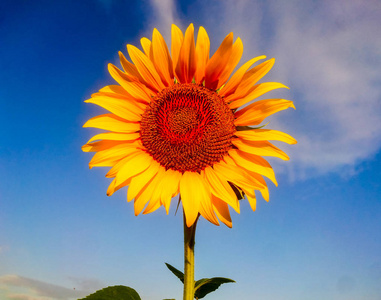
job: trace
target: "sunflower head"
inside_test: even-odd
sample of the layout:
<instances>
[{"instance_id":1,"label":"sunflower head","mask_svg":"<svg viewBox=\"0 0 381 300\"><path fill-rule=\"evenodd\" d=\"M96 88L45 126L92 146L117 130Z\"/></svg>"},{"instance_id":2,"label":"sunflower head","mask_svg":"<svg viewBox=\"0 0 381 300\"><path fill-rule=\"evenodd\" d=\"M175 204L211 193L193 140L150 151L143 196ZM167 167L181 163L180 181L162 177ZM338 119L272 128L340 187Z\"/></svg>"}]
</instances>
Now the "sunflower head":
<instances>
[{"instance_id":1,"label":"sunflower head","mask_svg":"<svg viewBox=\"0 0 381 300\"><path fill-rule=\"evenodd\" d=\"M175 84L160 91L147 107L142 117L140 134L142 143L150 155L165 168L180 172L200 172L207 166L221 161L232 146L231 140L235 131L234 120L234 115L219 95L201 85L189 84Z\"/></svg>"},{"instance_id":2,"label":"sunflower head","mask_svg":"<svg viewBox=\"0 0 381 300\"><path fill-rule=\"evenodd\" d=\"M120 52L122 70L109 63L109 72L118 84L105 87L86 101L104 107L109 113L95 117L86 122L84 127L93 127L106 131L93 137L81 148L86 152L96 152L89 164L90 168L97 166L112 167L105 176L113 179L107 191L109 196L122 187L128 186L127 197L128 201L134 200L135 214L150 213L163 205L168 213L172 198L180 194L187 225L192 226L199 214L214 224L219 225L219 220L231 228L232 223L229 211L229 206L239 213L239 199L246 197L254 211L256 207L255 191L259 191L265 200L269 200L267 184L263 177L267 177L277 185L272 166L262 157L273 156L288 160L288 156L268 140L277 140L292 144L297 143L291 136L279 131L261 128L262 121L271 114L294 106L292 101L281 99L268 99L255 101L255 99L272 90L287 87L280 83L272 82L257 83L272 67L275 59L267 60L253 67L263 56L251 59L233 73L243 53L243 45L239 38L234 41L232 33L228 34L211 58L209 54L210 45L209 38L204 28L200 26L195 43L193 24L183 33L177 26L172 25L171 52L159 31L154 28L152 40L141 38L142 51L131 45L126 45L131 62Z\"/></svg>"}]
</instances>

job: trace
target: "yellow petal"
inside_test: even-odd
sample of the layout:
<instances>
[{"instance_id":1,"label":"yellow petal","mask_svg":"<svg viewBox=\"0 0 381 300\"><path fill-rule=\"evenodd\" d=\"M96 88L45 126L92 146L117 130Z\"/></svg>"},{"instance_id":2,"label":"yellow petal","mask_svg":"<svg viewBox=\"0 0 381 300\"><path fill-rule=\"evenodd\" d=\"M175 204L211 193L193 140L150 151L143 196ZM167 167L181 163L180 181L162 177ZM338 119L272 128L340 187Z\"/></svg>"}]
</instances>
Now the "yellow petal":
<instances>
[{"instance_id":1,"label":"yellow petal","mask_svg":"<svg viewBox=\"0 0 381 300\"><path fill-rule=\"evenodd\" d=\"M137 106L139 110L139 111L143 111L146 109L148 102L147 100L142 101L142 100L134 98L130 95L120 86L112 86L114 87L118 87L122 90L123 90L125 94L112 93L106 92L101 91L97 93L94 93L90 96L93 98L100 98L104 101L114 101L115 99L120 100L126 101L127 103L131 103L132 101L132 105ZM103 90L108 87L105 87Z\"/></svg>"},{"instance_id":2,"label":"yellow petal","mask_svg":"<svg viewBox=\"0 0 381 300\"><path fill-rule=\"evenodd\" d=\"M267 185L265 181L262 177L262 176L257 173L253 172L249 170L246 170L247 174L252 178L261 182L261 184L262 182L264 187L261 189L258 190L261 192L263 198L268 202L269 200L269 193ZM254 191L251 190L251 191L246 190L245 193L250 196L250 197L255 198L255 194ZM250 201L253 199L249 199L249 196L248 199Z\"/></svg>"},{"instance_id":3,"label":"yellow petal","mask_svg":"<svg viewBox=\"0 0 381 300\"><path fill-rule=\"evenodd\" d=\"M155 190L157 185L160 183L161 179L164 174L165 170L166 169L160 166L157 173L154 178L153 178L148 182L147 186L143 189L136 195L134 203L135 215L139 215L144 208L144 206L148 203L151 198L152 195Z\"/></svg>"},{"instance_id":4,"label":"yellow petal","mask_svg":"<svg viewBox=\"0 0 381 300\"><path fill-rule=\"evenodd\" d=\"M232 143L241 151L260 156L269 156L276 157L280 158L284 160L289 160L289 159L288 155L278 148L267 141L259 141L255 142L247 141L238 138L236 139L232 139Z\"/></svg>"},{"instance_id":5,"label":"yellow petal","mask_svg":"<svg viewBox=\"0 0 381 300\"><path fill-rule=\"evenodd\" d=\"M137 196L139 192L143 190L147 187L151 180L157 173L160 165L154 160L152 160L152 161L148 168L141 173L133 177L129 186L127 194L127 201L129 202Z\"/></svg>"},{"instance_id":6,"label":"yellow petal","mask_svg":"<svg viewBox=\"0 0 381 300\"><path fill-rule=\"evenodd\" d=\"M176 76L181 83L191 83L195 72L196 71L195 50L194 33L194 29L193 24L190 24L185 33L184 40L181 47L177 63L175 67L176 72Z\"/></svg>"},{"instance_id":7,"label":"yellow petal","mask_svg":"<svg viewBox=\"0 0 381 300\"><path fill-rule=\"evenodd\" d=\"M212 206L211 199L208 200L210 201L201 202L200 209L200 214L207 220L213 224L219 226L219 222L216 216Z\"/></svg>"},{"instance_id":8,"label":"yellow petal","mask_svg":"<svg viewBox=\"0 0 381 300\"><path fill-rule=\"evenodd\" d=\"M243 46L242 42L240 38L237 38L236 42L233 44L232 51L231 55L225 68L220 77L217 89L221 87L229 78L231 74L239 62L242 56L243 52Z\"/></svg>"},{"instance_id":9,"label":"yellow petal","mask_svg":"<svg viewBox=\"0 0 381 300\"><path fill-rule=\"evenodd\" d=\"M108 85L110 86L106 86L100 89L99 92L107 94L113 94L122 95L127 97L131 97L131 95L126 92L120 85Z\"/></svg>"},{"instance_id":10,"label":"yellow petal","mask_svg":"<svg viewBox=\"0 0 381 300\"><path fill-rule=\"evenodd\" d=\"M223 161L221 161L213 165L213 167L217 174L224 177L225 179L226 180L234 184L239 187L244 186L248 188L259 188L263 187L256 182L252 182L247 176L245 176L244 170L239 167L239 166L226 163Z\"/></svg>"},{"instance_id":11,"label":"yellow petal","mask_svg":"<svg viewBox=\"0 0 381 300\"><path fill-rule=\"evenodd\" d=\"M219 93L221 96L225 96L226 97L233 93L234 93L241 81L246 72L251 66L252 65L259 60L264 59L267 57L263 55L263 56L256 57L250 60L244 64L235 72L231 78L221 90Z\"/></svg>"},{"instance_id":12,"label":"yellow petal","mask_svg":"<svg viewBox=\"0 0 381 300\"><path fill-rule=\"evenodd\" d=\"M108 149L117 145L124 143L123 141L113 141L103 140L98 142L90 143L88 141L88 143L82 146L82 151L85 152L96 152Z\"/></svg>"},{"instance_id":13,"label":"yellow petal","mask_svg":"<svg viewBox=\"0 0 381 300\"><path fill-rule=\"evenodd\" d=\"M138 194L135 198L134 205L134 212L135 216L138 216L144 208L149 201L149 198L141 197ZM149 187L149 185L147 185L147 187L143 189L143 192L147 190Z\"/></svg>"},{"instance_id":14,"label":"yellow petal","mask_svg":"<svg viewBox=\"0 0 381 300\"><path fill-rule=\"evenodd\" d=\"M229 101L234 100L234 98L237 99L244 97L247 95L249 90L271 69L274 64L275 60L276 59L270 59L253 68L247 72L245 74L242 78L241 82L234 93L234 97L233 98L229 97Z\"/></svg>"},{"instance_id":15,"label":"yellow petal","mask_svg":"<svg viewBox=\"0 0 381 300\"><path fill-rule=\"evenodd\" d=\"M219 223L217 218L214 212L213 207L211 201L211 192L210 188L211 188L207 181L205 177L205 172L201 170L200 174L205 189L206 189L208 195L208 199L209 200L200 202L200 214L207 220L213 224L219 226Z\"/></svg>"},{"instance_id":16,"label":"yellow petal","mask_svg":"<svg viewBox=\"0 0 381 300\"><path fill-rule=\"evenodd\" d=\"M219 177L214 170L214 169L209 166L204 169L206 179L209 184L212 194L221 199L231 206L239 213L239 205L238 200L233 190L226 180Z\"/></svg>"},{"instance_id":17,"label":"yellow petal","mask_svg":"<svg viewBox=\"0 0 381 300\"><path fill-rule=\"evenodd\" d=\"M235 135L240 138L249 141L256 141L275 140L284 142L290 144L296 144L297 142L294 138L287 134L283 132L275 130L263 129L253 129L251 130L235 131Z\"/></svg>"},{"instance_id":18,"label":"yellow petal","mask_svg":"<svg viewBox=\"0 0 381 300\"><path fill-rule=\"evenodd\" d=\"M252 208L253 211L257 210L256 209L256 198L254 190L250 190L243 188L242 188L245 194L246 198L247 198L251 208Z\"/></svg>"},{"instance_id":19,"label":"yellow petal","mask_svg":"<svg viewBox=\"0 0 381 300\"><path fill-rule=\"evenodd\" d=\"M144 111L137 105L132 101L127 101L123 99L113 98L108 98L106 99L102 97L96 97L88 99L84 102L88 103L92 103L102 107L114 114L122 118L131 122L137 122L141 120L141 116Z\"/></svg>"},{"instance_id":20,"label":"yellow petal","mask_svg":"<svg viewBox=\"0 0 381 300\"><path fill-rule=\"evenodd\" d=\"M126 157L132 153L138 151L142 151L136 149L138 143L134 142L135 143L126 143L120 144L108 149L95 153L95 154L89 163L89 167L92 168L92 167L115 166L116 163Z\"/></svg>"},{"instance_id":21,"label":"yellow petal","mask_svg":"<svg viewBox=\"0 0 381 300\"><path fill-rule=\"evenodd\" d=\"M129 158L123 165L119 170L116 175L116 182L115 184L117 185L123 182L128 179L133 177L147 169L150 165L152 163L153 159L150 155L145 152L141 151L139 151L134 154L129 156Z\"/></svg>"},{"instance_id":22,"label":"yellow petal","mask_svg":"<svg viewBox=\"0 0 381 300\"><path fill-rule=\"evenodd\" d=\"M161 206L160 201L157 201L155 202L151 200L144 211L143 214L147 214L152 212L156 210Z\"/></svg>"},{"instance_id":23,"label":"yellow petal","mask_svg":"<svg viewBox=\"0 0 381 300\"><path fill-rule=\"evenodd\" d=\"M264 100L257 101L236 112L234 117L236 118L234 122L236 126L240 126L257 125L261 123L265 118L275 113L286 109L290 107L295 108L293 102L288 100L282 99L268 99Z\"/></svg>"},{"instance_id":24,"label":"yellow petal","mask_svg":"<svg viewBox=\"0 0 381 300\"><path fill-rule=\"evenodd\" d=\"M237 164L243 168L262 175L268 177L277 187L277 183L274 172L270 164L266 160L259 156L254 155L235 149L229 150L229 154Z\"/></svg>"},{"instance_id":25,"label":"yellow petal","mask_svg":"<svg viewBox=\"0 0 381 300\"><path fill-rule=\"evenodd\" d=\"M273 66L275 62L275 58L272 58L264 62L253 68L249 71L243 76L242 81L238 88L238 89L242 88L247 84L246 81L252 86L256 83L262 78L270 71Z\"/></svg>"},{"instance_id":26,"label":"yellow petal","mask_svg":"<svg viewBox=\"0 0 381 300\"><path fill-rule=\"evenodd\" d=\"M153 55L153 59L156 69L160 76L163 83L168 86L173 84L173 70L172 61L165 41L159 31L155 28L153 32L152 45Z\"/></svg>"},{"instance_id":27,"label":"yellow petal","mask_svg":"<svg viewBox=\"0 0 381 300\"><path fill-rule=\"evenodd\" d=\"M161 203L165 208L168 215L169 211L171 200L174 197L179 193L179 183L181 179L182 175L180 172L169 169L164 173L164 177L162 178L161 187L162 185L161 196Z\"/></svg>"},{"instance_id":28,"label":"yellow petal","mask_svg":"<svg viewBox=\"0 0 381 300\"><path fill-rule=\"evenodd\" d=\"M229 104L229 108L234 109L244 105L249 102L270 91L281 88L287 88L288 90L288 87L280 83L274 82L265 82L267 83L263 83L253 86L247 93L247 94L241 97L237 94L235 93L225 99L226 103L232 102Z\"/></svg>"},{"instance_id":29,"label":"yellow petal","mask_svg":"<svg viewBox=\"0 0 381 300\"><path fill-rule=\"evenodd\" d=\"M225 202L218 198L213 195L212 196L212 202L213 208L217 216L224 224L230 228L232 228L232 221L230 215L228 206Z\"/></svg>"},{"instance_id":30,"label":"yellow petal","mask_svg":"<svg viewBox=\"0 0 381 300\"><path fill-rule=\"evenodd\" d=\"M113 64L109 63L108 66L108 70L110 74L114 79L116 81L122 86L123 86L122 83L127 82L134 82L134 80L132 80L130 76L125 73Z\"/></svg>"},{"instance_id":31,"label":"yellow petal","mask_svg":"<svg viewBox=\"0 0 381 300\"><path fill-rule=\"evenodd\" d=\"M144 52L148 58L152 61L153 59L151 56L151 48L152 44L150 40L148 38L144 37L140 40L141 42L141 44Z\"/></svg>"},{"instance_id":32,"label":"yellow petal","mask_svg":"<svg viewBox=\"0 0 381 300\"><path fill-rule=\"evenodd\" d=\"M225 163L231 166L238 168L240 172L247 181L251 183L251 186L243 184L241 185L244 187L252 189L260 189L267 185L266 184L262 177L261 179L263 180L258 180L256 176L253 176L247 172L247 169L243 166L239 165L228 155L223 158L224 159ZM241 187L240 186L237 181L236 183L232 182L233 183L239 187Z\"/></svg>"},{"instance_id":33,"label":"yellow petal","mask_svg":"<svg viewBox=\"0 0 381 300\"><path fill-rule=\"evenodd\" d=\"M151 100L151 96L155 95L156 94L145 85L138 82L130 82L125 78L125 74L112 64L108 64L108 69L110 74L113 78L113 79L119 83L130 96L138 100L145 101L143 102L149 103Z\"/></svg>"},{"instance_id":34,"label":"yellow petal","mask_svg":"<svg viewBox=\"0 0 381 300\"><path fill-rule=\"evenodd\" d=\"M139 81L144 82L143 78L142 78L137 69L136 66L129 62L126 58L123 53L119 51L120 52L118 52L121 64L126 74L127 75L128 75L131 81Z\"/></svg>"},{"instance_id":35,"label":"yellow petal","mask_svg":"<svg viewBox=\"0 0 381 300\"><path fill-rule=\"evenodd\" d=\"M233 40L233 33L228 34L220 45L220 46L208 62L205 73L205 86L213 90L217 89L220 77L222 73L225 69L229 62L230 57L232 52Z\"/></svg>"},{"instance_id":36,"label":"yellow petal","mask_svg":"<svg viewBox=\"0 0 381 300\"><path fill-rule=\"evenodd\" d=\"M195 82L199 84L203 82L205 75L205 70L208 60L209 60L210 42L208 35L205 29L201 26L199 29L197 39L195 51L197 65L196 69L195 78Z\"/></svg>"},{"instance_id":37,"label":"yellow petal","mask_svg":"<svg viewBox=\"0 0 381 300\"><path fill-rule=\"evenodd\" d=\"M186 223L189 228L193 224L197 218L198 214L200 210L200 206L202 201L210 201L210 197L200 174L193 172L185 172L182 177L180 181L180 189L181 199L186 219Z\"/></svg>"},{"instance_id":38,"label":"yellow petal","mask_svg":"<svg viewBox=\"0 0 381 300\"><path fill-rule=\"evenodd\" d=\"M122 86L118 85L110 85L104 87L100 89L98 93L96 93L92 94L92 97L102 96L103 97L121 98L126 100L133 101L137 103L137 105L141 105L144 103L143 109L147 105L145 104L149 103L149 100L145 99L142 100L134 97L123 88Z\"/></svg>"},{"instance_id":39,"label":"yellow petal","mask_svg":"<svg viewBox=\"0 0 381 300\"><path fill-rule=\"evenodd\" d=\"M269 199L269 194L267 186L266 188L262 189L260 189L260 191L262 195L262 196L268 203Z\"/></svg>"},{"instance_id":40,"label":"yellow petal","mask_svg":"<svg viewBox=\"0 0 381 300\"><path fill-rule=\"evenodd\" d=\"M115 181L117 180L113 179L108 188L106 193L108 197L109 196L110 196L114 193L115 189Z\"/></svg>"},{"instance_id":41,"label":"yellow petal","mask_svg":"<svg viewBox=\"0 0 381 300\"><path fill-rule=\"evenodd\" d=\"M125 120L118 117L112 114L106 114L98 116L97 116L87 121L83 126L84 128L89 127L101 129L110 131L127 133L136 132L140 130L140 123L126 122Z\"/></svg>"},{"instance_id":42,"label":"yellow petal","mask_svg":"<svg viewBox=\"0 0 381 300\"><path fill-rule=\"evenodd\" d=\"M111 196L118 190L124 187L129 185L131 181L131 178L130 178L125 181L121 183L118 185L116 185L116 179L113 179L113 180L109 186L107 190L107 196Z\"/></svg>"},{"instance_id":43,"label":"yellow petal","mask_svg":"<svg viewBox=\"0 0 381 300\"><path fill-rule=\"evenodd\" d=\"M255 172L253 172L247 169L245 169L246 174L251 178L251 180L260 182L261 185L262 183L263 188L267 188L267 184L263 177L259 174Z\"/></svg>"},{"instance_id":44,"label":"yellow petal","mask_svg":"<svg viewBox=\"0 0 381 300\"><path fill-rule=\"evenodd\" d=\"M177 65L180 52L182 44L183 44L184 37L182 32L181 31L176 25L172 24L171 31L171 51L173 66L174 70L175 70Z\"/></svg>"},{"instance_id":45,"label":"yellow petal","mask_svg":"<svg viewBox=\"0 0 381 300\"><path fill-rule=\"evenodd\" d=\"M151 196L149 197L151 198L147 206L143 212L143 214L147 214L154 211L155 210L161 206L160 195L161 187L161 183L165 173L165 169L162 167L160 167L157 176L156 176L151 184L152 188L150 192Z\"/></svg>"},{"instance_id":46,"label":"yellow petal","mask_svg":"<svg viewBox=\"0 0 381 300\"><path fill-rule=\"evenodd\" d=\"M136 140L140 137L140 133L118 133L108 132L106 133L102 133L94 136L87 142L89 143L93 141L98 140L126 141L132 141Z\"/></svg>"},{"instance_id":47,"label":"yellow petal","mask_svg":"<svg viewBox=\"0 0 381 300\"><path fill-rule=\"evenodd\" d=\"M105 177L110 178L116 177L116 176L122 167L133 157L139 154L142 150L138 148L134 147L130 147L132 148L128 148L122 153L124 154L122 158L116 163L115 163L105 176ZM118 185L121 181L123 180L119 180Z\"/></svg>"},{"instance_id":48,"label":"yellow petal","mask_svg":"<svg viewBox=\"0 0 381 300\"><path fill-rule=\"evenodd\" d=\"M136 47L132 45L127 45L127 49L131 59L135 65L143 79L150 84L158 91L162 90L165 87L160 78L151 60L143 53Z\"/></svg>"}]
</instances>

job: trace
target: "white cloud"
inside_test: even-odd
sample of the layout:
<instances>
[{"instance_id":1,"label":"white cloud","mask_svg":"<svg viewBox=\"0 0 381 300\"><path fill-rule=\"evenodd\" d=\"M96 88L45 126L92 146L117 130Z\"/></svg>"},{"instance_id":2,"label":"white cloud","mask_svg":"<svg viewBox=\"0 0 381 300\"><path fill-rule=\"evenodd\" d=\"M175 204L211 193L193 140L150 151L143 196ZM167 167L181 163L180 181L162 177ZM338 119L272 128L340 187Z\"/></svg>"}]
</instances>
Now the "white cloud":
<instances>
[{"instance_id":1,"label":"white cloud","mask_svg":"<svg viewBox=\"0 0 381 300\"><path fill-rule=\"evenodd\" d=\"M149 31L149 37L152 32L152 28L157 28L163 35L168 42L169 40L170 34L170 29L172 24L179 24L180 22L177 16L176 9L176 5L174 0L148 0L151 4L153 12L153 17L149 19L149 24L147 28Z\"/></svg>"},{"instance_id":2,"label":"white cloud","mask_svg":"<svg viewBox=\"0 0 381 300\"><path fill-rule=\"evenodd\" d=\"M0 254L6 253L9 249L9 246L7 245L0 245Z\"/></svg>"},{"instance_id":3,"label":"white cloud","mask_svg":"<svg viewBox=\"0 0 381 300\"><path fill-rule=\"evenodd\" d=\"M302 0L286 1L276 0L267 2L246 0L230 1L200 1L187 8L188 12L186 18L193 23L192 17L207 29L212 41L212 49L216 49L224 36L231 31L242 38L245 48L243 61L255 56L265 54L278 60L274 68L264 80L279 81L291 87L291 92L269 93L267 97L280 96L294 100L297 110L282 112L270 119L270 127L279 129L292 134L298 139L299 143L288 150L292 161L286 164L292 168L295 174L309 174L296 176L296 178L331 172L353 171L360 162L371 158L379 151L381 144L381 39L377 38L381 27L381 2L376 0L360 1L322 1ZM173 19L173 10L167 10L171 12L158 23L164 25ZM159 14L167 9L158 5L158 1L152 0Z\"/></svg>"},{"instance_id":4,"label":"white cloud","mask_svg":"<svg viewBox=\"0 0 381 300\"><path fill-rule=\"evenodd\" d=\"M24 294L14 293L7 295L7 300L49 300L48 298L44 297L36 297Z\"/></svg>"},{"instance_id":5,"label":"white cloud","mask_svg":"<svg viewBox=\"0 0 381 300\"><path fill-rule=\"evenodd\" d=\"M344 2L332 1L320 6L296 2L289 8L284 7L278 12L278 24L273 43L274 55L283 62L278 68L283 80L296 90L295 100L298 111L295 122L288 126L300 140L292 156L296 168L302 169L311 168L319 173L342 170L342 167L355 167L360 161L370 158L379 150L381 143L381 105L380 80L381 72L379 63L381 56L381 39L373 39L381 25L373 11L380 11L380 5L375 2L364 5L359 2ZM310 10L314 12L307 15Z\"/></svg>"},{"instance_id":6,"label":"white cloud","mask_svg":"<svg viewBox=\"0 0 381 300\"><path fill-rule=\"evenodd\" d=\"M93 293L93 292L104 288L105 286L105 284L99 280L98 279L82 278L73 277L69 277L69 281L70 280L74 283L78 290L92 291L90 292Z\"/></svg>"},{"instance_id":7,"label":"white cloud","mask_svg":"<svg viewBox=\"0 0 381 300\"><path fill-rule=\"evenodd\" d=\"M5 275L0 277L0 284L4 286L2 289L6 289L8 291L7 296L8 299L37 300L61 300L76 299L84 297L88 295L89 291L80 290L76 289L72 289L49 283L29 278L16 275ZM28 290L28 294L15 292L12 288L22 288Z\"/></svg>"}]
</instances>

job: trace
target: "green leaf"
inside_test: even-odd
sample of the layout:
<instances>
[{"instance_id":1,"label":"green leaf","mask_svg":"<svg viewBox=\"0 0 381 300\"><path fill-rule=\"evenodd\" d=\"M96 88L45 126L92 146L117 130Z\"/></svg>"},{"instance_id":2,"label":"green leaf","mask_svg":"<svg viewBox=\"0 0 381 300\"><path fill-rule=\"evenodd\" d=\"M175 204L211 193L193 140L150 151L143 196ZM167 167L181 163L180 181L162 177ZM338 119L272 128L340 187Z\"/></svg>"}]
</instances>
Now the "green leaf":
<instances>
[{"instance_id":1,"label":"green leaf","mask_svg":"<svg viewBox=\"0 0 381 300\"><path fill-rule=\"evenodd\" d=\"M167 263L165 263L167 267L173 274L179 278L182 283L184 283L184 273Z\"/></svg>"},{"instance_id":2,"label":"green leaf","mask_svg":"<svg viewBox=\"0 0 381 300\"><path fill-rule=\"evenodd\" d=\"M205 278L198 280L195 284L195 295L194 295L196 299L200 299L204 297L208 294L218 289L221 284L232 282L236 282L234 280L226 278L219 277L215 277L213 278Z\"/></svg>"},{"instance_id":3,"label":"green leaf","mask_svg":"<svg viewBox=\"0 0 381 300\"><path fill-rule=\"evenodd\" d=\"M84 298L78 300L113 300L117 299L130 300L141 300L141 299L138 293L133 289L129 287L123 286L111 286L97 291L94 293Z\"/></svg>"},{"instance_id":4,"label":"green leaf","mask_svg":"<svg viewBox=\"0 0 381 300\"><path fill-rule=\"evenodd\" d=\"M194 293L194 298L199 299L203 298L204 297L208 294L218 289L220 285L225 284L223 283L235 282L234 280L227 278L217 277L213 277L215 278L204 278L199 280L195 282ZM179 278L182 283L184 283L184 273L167 263L165 263L168 268L173 274Z\"/></svg>"}]
</instances>

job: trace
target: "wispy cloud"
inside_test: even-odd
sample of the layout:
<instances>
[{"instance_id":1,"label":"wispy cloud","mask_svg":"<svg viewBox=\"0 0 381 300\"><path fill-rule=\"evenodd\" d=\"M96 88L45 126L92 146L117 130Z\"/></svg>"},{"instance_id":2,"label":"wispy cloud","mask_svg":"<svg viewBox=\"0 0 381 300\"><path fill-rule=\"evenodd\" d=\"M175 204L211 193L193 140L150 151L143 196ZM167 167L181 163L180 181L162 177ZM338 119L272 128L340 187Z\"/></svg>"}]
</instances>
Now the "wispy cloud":
<instances>
[{"instance_id":1,"label":"wispy cloud","mask_svg":"<svg viewBox=\"0 0 381 300\"><path fill-rule=\"evenodd\" d=\"M373 39L381 25L380 18L381 7L379 3L369 1L363 2L349 1L351 2L332 1L318 7L310 2L296 3L291 8L281 7L277 13L278 24L273 42L274 54L282 63L277 67L282 78L295 90L294 97L298 111L294 122L288 125L298 138L300 144L295 148L293 159L299 169L311 168L318 172L338 171L345 167L354 168L360 161L371 158L379 149L381 144L381 88L381 71L379 67L381 62L381 39Z\"/></svg>"},{"instance_id":2,"label":"wispy cloud","mask_svg":"<svg viewBox=\"0 0 381 300\"><path fill-rule=\"evenodd\" d=\"M38 280L21 276L15 275L5 275L0 277L0 286L2 286L2 289L7 291L7 299L34 300L63 300L76 299L84 297L89 294L89 291L84 289L72 289ZM13 289L20 288L28 290L27 294L18 292ZM91 292L95 292L92 289Z\"/></svg>"},{"instance_id":3,"label":"wispy cloud","mask_svg":"<svg viewBox=\"0 0 381 300\"><path fill-rule=\"evenodd\" d=\"M169 36L170 29L172 24L179 24L179 19L177 15L176 2L173 0L149 0L152 8L152 16L153 17L149 18L147 29L149 30L149 33L152 33L152 28L158 28L165 38L168 40Z\"/></svg>"},{"instance_id":4,"label":"wispy cloud","mask_svg":"<svg viewBox=\"0 0 381 300\"><path fill-rule=\"evenodd\" d=\"M8 300L49 300L49 298L43 297L36 297L24 294L15 293L13 293L6 295L7 299Z\"/></svg>"},{"instance_id":5,"label":"wispy cloud","mask_svg":"<svg viewBox=\"0 0 381 300\"><path fill-rule=\"evenodd\" d=\"M279 81L290 86L292 91L275 94L280 97L285 95L296 103L297 111L280 113L271 120L270 126L293 134L300 142L288 151L292 159L289 165L299 177L307 177L328 172L353 171L360 162L369 159L379 151L381 144L381 39L377 38L381 24L381 2L375 0L361 1L306 1L294 0L285 2L278 0L264 2L248 0L228 1L199 1L188 7L187 18L193 23L192 17L208 29L215 50L224 35L232 31L243 40L245 48L244 61L256 55L266 54L271 57L276 57L277 61L274 68L266 79L272 81ZM162 19L159 24L169 24L173 19L173 2L169 1L171 9L157 5L159 1L151 0ZM163 11L170 11L166 16ZM267 97L273 97L273 93Z\"/></svg>"},{"instance_id":6,"label":"wispy cloud","mask_svg":"<svg viewBox=\"0 0 381 300\"><path fill-rule=\"evenodd\" d=\"M9 246L7 245L0 245L0 254L4 254L5 253L9 250Z\"/></svg>"},{"instance_id":7,"label":"wispy cloud","mask_svg":"<svg viewBox=\"0 0 381 300\"><path fill-rule=\"evenodd\" d=\"M98 279L84 278L72 277L67 278L70 280L71 280L76 287L76 289L81 290L94 292L95 291L101 289L105 287L105 284L99 280Z\"/></svg>"}]
</instances>

